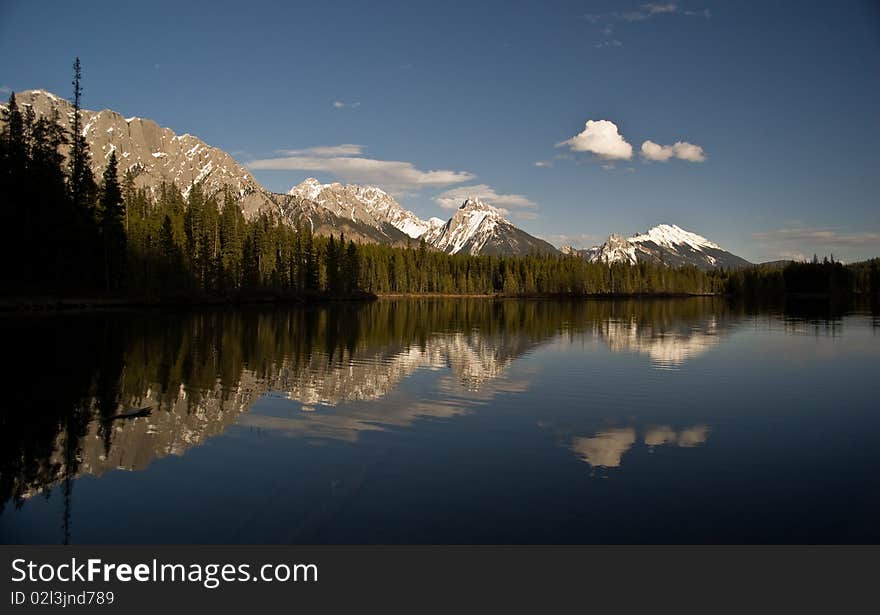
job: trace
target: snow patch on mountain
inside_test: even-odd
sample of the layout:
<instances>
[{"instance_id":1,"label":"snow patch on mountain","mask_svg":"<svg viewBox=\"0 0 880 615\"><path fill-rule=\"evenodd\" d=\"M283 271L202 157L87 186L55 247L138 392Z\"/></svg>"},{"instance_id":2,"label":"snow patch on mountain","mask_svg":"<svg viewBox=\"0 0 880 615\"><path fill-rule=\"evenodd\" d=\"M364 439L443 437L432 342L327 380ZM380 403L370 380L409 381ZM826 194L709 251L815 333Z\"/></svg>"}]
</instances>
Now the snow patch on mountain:
<instances>
[{"instance_id":1,"label":"snow patch on mountain","mask_svg":"<svg viewBox=\"0 0 880 615\"><path fill-rule=\"evenodd\" d=\"M507 223L501 211L483 202L477 198L470 198L465 200L452 217L439 229L431 242L436 248L451 254L455 254L461 251L467 246L469 254L479 254L499 225Z\"/></svg>"},{"instance_id":2,"label":"snow patch on mountain","mask_svg":"<svg viewBox=\"0 0 880 615\"><path fill-rule=\"evenodd\" d=\"M336 215L379 228L386 223L412 238L419 238L433 227L432 223L422 220L411 212L405 209L392 197L378 187L336 183L322 183L316 179L310 177L291 189L288 194L312 201L329 210Z\"/></svg>"},{"instance_id":3,"label":"snow patch on mountain","mask_svg":"<svg viewBox=\"0 0 880 615\"><path fill-rule=\"evenodd\" d=\"M677 225L661 224L646 231L626 238L613 234L600 246L595 246L587 250L573 252L592 262L600 262L608 264L619 263L635 264L639 262L649 262L674 266L690 265L705 269L741 267L750 264L744 259L726 251L717 244L700 235L683 229Z\"/></svg>"},{"instance_id":4,"label":"snow patch on mountain","mask_svg":"<svg viewBox=\"0 0 880 615\"><path fill-rule=\"evenodd\" d=\"M652 242L659 246L674 248L682 244L691 246L693 248L699 250L706 248L722 249L720 246L697 234L685 230L676 225L661 224L650 229L644 233L634 235L627 239L633 243L639 243Z\"/></svg>"}]
</instances>

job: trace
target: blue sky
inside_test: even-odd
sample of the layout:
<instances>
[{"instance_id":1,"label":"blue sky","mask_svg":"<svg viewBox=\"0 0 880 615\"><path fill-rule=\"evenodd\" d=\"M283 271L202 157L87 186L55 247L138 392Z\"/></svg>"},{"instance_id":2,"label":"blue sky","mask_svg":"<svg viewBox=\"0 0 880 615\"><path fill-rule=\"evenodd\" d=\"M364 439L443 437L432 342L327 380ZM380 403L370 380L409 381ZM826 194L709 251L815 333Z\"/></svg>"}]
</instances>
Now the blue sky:
<instances>
[{"instance_id":1,"label":"blue sky","mask_svg":"<svg viewBox=\"0 0 880 615\"><path fill-rule=\"evenodd\" d=\"M612 232L630 234L662 222L680 224L753 261L829 252L848 260L880 255L880 11L876 2L481 2L298 2L285 6L256 2L153 2L145 4L94 1L83 3L0 2L0 85L3 91L42 88L69 96L72 58L79 54L84 68L84 106L151 118L177 131L194 134L236 156L269 190L284 191L311 174L321 179L375 183L397 194L402 204L422 216L448 217L458 197L471 191L508 210L515 224L556 244L593 245Z\"/></svg>"}]
</instances>

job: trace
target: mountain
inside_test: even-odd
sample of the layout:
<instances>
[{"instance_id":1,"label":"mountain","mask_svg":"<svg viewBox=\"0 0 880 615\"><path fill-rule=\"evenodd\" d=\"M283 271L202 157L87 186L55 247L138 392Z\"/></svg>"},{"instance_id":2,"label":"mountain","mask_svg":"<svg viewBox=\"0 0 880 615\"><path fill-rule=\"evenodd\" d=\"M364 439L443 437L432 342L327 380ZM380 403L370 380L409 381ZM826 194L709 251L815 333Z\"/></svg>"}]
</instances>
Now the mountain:
<instances>
[{"instance_id":1,"label":"mountain","mask_svg":"<svg viewBox=\"0 0 880 615\"><path fill-rule=\"evenodd\" d=\"M201 182L206 194L213 195L228 187L241 199L242 210L249 216L263 210L277 208L272 197L247 170L223 150L210 146L200 139L189 134L179 135L151 120L137 117L125 117L114 111L106 109L99 111L81 110L81 123L92 154L92 170L96 178L100 178L111 152L116 151L120 172L133 171L136 185L155 193L163 182L175 182L186 194L194 182ZM60 124L69 131L73 120L73 106L66 100L43 90L30 90L15 94L19 108L30 107L37 116L51 117L56 112Z\"/></svg>"},{"instance_id":2,"label":"mountain","mask_svg":"<svg viewBox=\"0 0 880 615\"><path fill-rule=\"evenodd\" d=\"M290 190L288 195L316 204L333 214L336 218L358 226L362 233L368 228L378 242L404 245L411 240L424 240L427 245L448 253L524 255L535 252L557 252L553 246L524 232L505 219L501 211L477 199L466 199L447 223L438 218L423 220L404 208L392 197L378 187L336 183L324 184L313 178L308 178Z\"/></svg>"},{"instance_id":3,"label":"mountain","mask_svg":"<svg viewBox=\"0 0 880 615\"><path fill-rule=\"evenodd\" d=\"M532 253L554 253L558 252L554 246L521 230L505 219L501 211L475 198L468 198L444 225L426 233L425 241L436 248L449 254L464 253L473 255L486 254L524 255Z\"/></svg>"},{"instance_id":4,"label":"mountain","mask_svg":"<svg viewBox=\"0 0 880 615\"><path fill-rule=\"evenodd\" d=\"M359 229L361 235L371 235L373 240L381 243L406 244L408 240L417 238L444 221L435 218L427 222L420 219L413 213L403 208L395 199L378 187L336 183L323 184L314 178L308 178L289 191L288 195L317 204L338 219L347 221L351 226Z\"/></svg>"},{"instance_id":5,"label":"mountain","mask_svg":"<svg viewBox=\"0 0 880 615\"><path fill-rule=\"evenodd\" d=\"M625 238L613 233L602 246L595 246L587 250L563 249L565 253L578 255L592 262L614 263L619 262L634 264L641 262L659 263L675 267L690 265L706 270L720 268L731 269L752 265L748 261L725 250L718 245L701 236L683 229L676 225L661 224L652 228L645 232Z\"/></svg>"}]
</instances>

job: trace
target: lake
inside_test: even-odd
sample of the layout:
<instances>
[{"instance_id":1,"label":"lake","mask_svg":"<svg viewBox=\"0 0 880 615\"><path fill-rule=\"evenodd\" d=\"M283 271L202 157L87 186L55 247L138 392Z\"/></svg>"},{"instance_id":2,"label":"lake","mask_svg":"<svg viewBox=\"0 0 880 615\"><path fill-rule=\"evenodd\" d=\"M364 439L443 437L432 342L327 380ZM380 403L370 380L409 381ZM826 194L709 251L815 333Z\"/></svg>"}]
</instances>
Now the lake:
<instances>
[{"instance_id":1,"label":"lake","mask_svg":"<svg viewBox=\"0 0 880 615\"><path fill-rule=\"evenodd\" d=\"M870 309L791 305L772 308L737 306L716 298L562 301L437 298L382 300L370 303L196 311L116 311L0 317L8 364L0 433L0 543L843 543L880 541L880 315Z\"/></svg>"}]
</instances>

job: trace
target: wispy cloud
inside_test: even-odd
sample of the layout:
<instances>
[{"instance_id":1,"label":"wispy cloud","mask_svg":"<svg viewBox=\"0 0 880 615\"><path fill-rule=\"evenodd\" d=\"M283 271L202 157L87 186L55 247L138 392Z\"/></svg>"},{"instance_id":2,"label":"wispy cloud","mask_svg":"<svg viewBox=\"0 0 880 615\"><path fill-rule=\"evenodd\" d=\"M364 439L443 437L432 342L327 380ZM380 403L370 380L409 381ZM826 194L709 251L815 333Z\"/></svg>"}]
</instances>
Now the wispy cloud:
<instances>
[{"instance_id":1,"label":"wispy cloud","mask_svg":"<svg viewBox=\"0 0 880 615\"><path fill-rule=\"evenodd\" d=\"M805 261L810 260L808 256L802 252L798 251L785 250L781 250L774 253L774 257L783 260L801 261Z\"/></svg>"},{"instance_id":2,"label":"wispy cloud","mask_svg":"<svg viewBox=\"0 0 880 615\"><path fill-rule=\"evenodd\" d=\"M580 18L597 28L598 32L607 37L611 37L615 30L615 23L624 24L648 21L660 17L683 16L710 19L711 15L710 9L685 9L675 2L667 3L643 3L632 9L621 11L613 11L582 14ZM618 47L624 44L616 38L611 40L595 43L594 47L599 48Z\"/></svg>"},{"instance_id":3,"label":"wispy cloud","mask_svg":"<svg viewBox=\"0 0 880 615\"><path fill-rule=\"evenodd\" d=\"M620 13L613 13L614 16L626 21L643 21L659 15L679 13L679 6L675 3L649 3L647 4L642 4L638 10L629 11Z\"/></svg>"},{"instance_id":4,"label":"wispy cloud","mask_svg":"<svg viewBox=\"0 0 880 615\"><path fill-rule=\"evenodd\" d=\"M350 108L357 108L362 104L359 102L348 102L337 100L332 103L333 107L337 109Z\"/></svg>"},{"instance_id":5,"label":"wispy cloud","mask_svg":"<svg viewBox=\"0 0 880 615\"><path fill-rule=\"evenodd\" d=\"M489 185L483 184L457 187L446 191L434 197L434 202L446 209L455 209L464 201L469 198L477 198L505 212L524 219L532 219L538 215L529 209L537 208L537 204L524 195L518 194L507 194L499 193Z\"/></svg>"},{"instance_id":6,"label":"wispy cloud","mask_svg":"<svg viewBox=\"0 0 880 615\"><path fill-rule=\"evenodd\" d=\"M363 146L355 144L340 144L331 146L317 146L308 148L300 149L277 150L277 153L284 154L288 156L313 156L322 157L345 156L359 156L363 154Z\"/></svg>"},{"instance_id":7,"label":"wispy cloud","mask_svg":"<svg viewBox=\"0 0 880 615\"><path fill-rule=\"evenodd\" d=\"M774 244L798 244L806 246L821 247L825 248L838 246L843 247L856 247L876 245L880 247L880 232L865 232L849 233L829 228L788 228L764 232L754 233L752 237L758 241Z\"/></svg>"},{"instance_id":8,"label":"wispy cloud","mask_svg":"<svg viewBox=\"0 0 880 615\"><path fill-rule=\"evenodd\" d=\"M589 248L605 240L597 235L581 233L575 234L556 234L547 236L547 241L556 246L571 246L580 249Z\"/></svg>"},{"instance_id":9,"label":"wispy cloud","mask_svg":"<svg viewBox=\"0 0 880 615\"><path fill-rule=\"evenodd\" d=\"M682 13L684 15L691 16L695 16L702 17L706 19L711 19L711 13L710 9L706 8L705 9L695 10L683 10Z\"/></svg>"},{"instance_id":10,"label":"wispy cloud","mask_svg":"<svg viewBox=\"0 0 880 615\"><path fill-rule=\"evenodd\" d=\"M539 160L534 163L535 168L536 167L543 168L548 168L553 166L553 164L551 160Z\"/></svg>"},{"instance_id":11,"label":"wispy cloud","mask_svg":"<svg viewBox=\"0 0 880 615\"><path fill-rule=\"evenodd\" d=\"M678 141L672 145L661 145L647 139L641 146L641 156L647 160L659 162L666 162L672 158L676 158L691 162L704 162L706 158L705 152L701 146L682 141Z\"/></svg>"},{"instance_id":12,"label":"wispy cloud","mask_svg":"<svg viewBox=\"0 0 880 615\"><path fill-rule=\"evenodd\" d=\"M617 125L608 120L588 120L583 131L571 138L556 144L556 148L567 147L574 152L589 152L605 160L627 160L632 158L633 148L623 137L619 132Z\"/></svg>"},{"instance_id":13,"label":"wispy cloud","mask_svg":"<svg viewBox=\"0 0 880 615\"><path fill-rule=\"evenodd\" d=\"M880 232L870 231L850 232L833 228L798 228L785 228L763 232L753 233L752 237L764 248L765 254L774 259L799 260L807 260L809 255L816 254L823 256L834 254L838 259L842 256L857 258L866 254L876 254L880 249Z\"/></svg>"},{"instance_id":14,"label":"wispy cloud","mask_svg":"<svg viewBox=\"0 0 880 615\"><path fill-rule=\"evenodd\" d=\"M0 85L0 94L9 94L13 91L12 90L9 86L5 85Z\"/></svg>"},{"instance_id":15,"label":"wispy cloud","mask_svg":"<svg viewBox=\"0 0 880 615\"><path fill-rule=\"evenodd\" d=\"M435 170L420 170L412 162L373 159L359 156L363 150L362 146L351 144L342 144L335 146L322 146L303 149L282 151L285 155L280 157L254 160L246 164L249 168L255 170L280 170L316 172L328 173L346 182L376 185L396 195L401 195L424 188L438 188L474 180L476 176L470 172L439 169Z\"/></svg>"}]
</instances>

